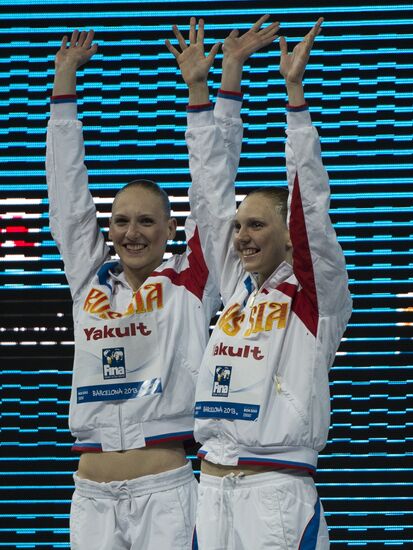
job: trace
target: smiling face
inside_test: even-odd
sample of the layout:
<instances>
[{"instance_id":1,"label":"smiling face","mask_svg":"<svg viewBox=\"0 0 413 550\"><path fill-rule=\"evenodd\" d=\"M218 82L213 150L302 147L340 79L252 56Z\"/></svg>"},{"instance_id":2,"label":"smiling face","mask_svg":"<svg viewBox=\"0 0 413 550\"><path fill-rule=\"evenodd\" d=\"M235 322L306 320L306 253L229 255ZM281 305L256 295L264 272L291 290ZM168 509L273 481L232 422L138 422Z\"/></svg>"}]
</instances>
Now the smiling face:
<instances>
[{"instance_id":1,"label":"smiling face","mask_svg":"<svg viewBox=\"0 0 413 550\"><path fill-rule=\"evenodd\" d=\"M162 261L167 241L175 236L176 220L167 216L161 198L152 191L139 186L132 186L118 194L113 204L109 230L109 236L120 259L127 280L134 290L138 289L144 281Z\"/></svg>"},{"instance_id":2,"label":"smiling face","mask_svg":"<svg viewBox=\"0 0 413 550\"><path fill-rule=\"evenodd\" d=\"M246 197L239 207L234 222L234 244L245 269L252 273L258 273L259 282L260 286L284 260L291 263L292 246L287 226L280 212L280 205L270 198L260 193L255 193Z\"/></svg>"}]
</instances>

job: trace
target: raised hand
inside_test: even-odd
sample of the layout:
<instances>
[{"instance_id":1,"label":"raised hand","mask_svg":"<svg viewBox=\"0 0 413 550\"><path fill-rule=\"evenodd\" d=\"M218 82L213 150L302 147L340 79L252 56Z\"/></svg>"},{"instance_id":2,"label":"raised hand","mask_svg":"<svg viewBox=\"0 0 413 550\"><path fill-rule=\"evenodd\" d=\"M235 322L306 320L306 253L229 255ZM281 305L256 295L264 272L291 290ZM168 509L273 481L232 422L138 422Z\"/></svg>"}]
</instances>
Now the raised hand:
<instances>
[{"instance_id":1,"label":"raised hand","mask_svg":"<svg viewBox=\"0 0 413 550\"><path fill-rule=\"evenodd\" d=\"M240 92L243 66L244 62L255 52L273 42L277 37L277 33L280 24L277 22L272 23L265 28L261 28L264 23L268 20L269 15L264 15L245 33L239 37L239 30L233 30L224 41L223 50L224 54L223 63L223 68L221 84L221 90Z\"/></svg>"},{"instance_id":2,"label":"raised hand","mask_svg":"<svg viewBox=\"0 0 413 550\"><path fill-rule=\"evenodd\" d=\"M88 32L75 30L72 34L70 41L70 45L68 47L68 37L64 36L61 43L61 47L56 54L55 59L55 65L56 69L55 74L53 90L53 96L70 94L71 95L76 93L76 73L77 69L89 61L89 59L97 52L97 43L93 44L94 33L93 29Z\"/></svg>"},{"instance_id":3,"label":"raised hand","mask_svg":"<svg viewBox=\"0 0 413 550\"><path fill-rule=\"evenodd\" d=\"M68 67L77 69L89 61L89 60L96 52L98 47L96 43L93 44L94 32L93 30L80 32L78 30L74 30L71 37L69 48L68 45L68 37L64 36L61 43L61 47L56 54L55 59L55 65L57 70L67 66Z\"/></svg>"},{"instance_id":4,"label":"raised hand","mask_svg":"<svg viewBox=\"0 0 413 550\"><path fill-rule=\"evenodd\" d=\"M204 47L204 20L200 19L198 23L198 33L196 30L196 21L195 17L190 17L189 45L187 43L176 25L172 27L173 32L178 41L181 52L172 45L169 40L165 40L165 44L168 49L176 59L183 78L188 87L206 83L209 71L212 65L220 46L219 42L213 46L208 56L205 56Z\"/></svg>"},{"instance_id":5,"label":"raised hand","mask_svg":"<svg viewBox=\"0 0 413 550\"><path fill-rule=\"evenodd\" d=\"M321 31L321 26L323 22L323 18L319 18L316 23L310 31L303 39L300 43L295 46L291 54L288 53L287 43L284 37L280 37L280 48L281 52L280 67L280 73L285 79L287 86L290 84L295 85L301 85L306 67L310 56L311 49L315 39Z\"/></svg>"},{"instance_id":6,"label":"raised hand","mask_svg":"<svg viewBox=\"0 0 413 550\"><path fill-rule=\"evenodd\" d=\"M224 59L231 59L232 62L238 62L243 64L253 53L270 44L278 37L276 34L279 28L279 22L274 22L264 28L260 28L268 19L270 15L264 15L245 33L239 37L239 30L233 30L225 40L223 45Z\"/></svg>"}]
</instances>

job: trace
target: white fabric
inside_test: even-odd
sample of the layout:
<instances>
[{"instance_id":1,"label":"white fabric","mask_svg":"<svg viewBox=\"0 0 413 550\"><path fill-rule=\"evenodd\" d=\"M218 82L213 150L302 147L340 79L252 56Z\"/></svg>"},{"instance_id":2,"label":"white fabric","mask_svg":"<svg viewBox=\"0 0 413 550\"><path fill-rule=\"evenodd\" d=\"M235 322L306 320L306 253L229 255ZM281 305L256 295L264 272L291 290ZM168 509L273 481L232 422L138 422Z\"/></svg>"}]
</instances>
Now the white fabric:
<instances>
[{"instance_id":1,"label":"white fabric","mask_svg":"<svg viewBox=\"0 0 413 550\"><path fill-rule=\"evenodd\" d=\"M321 160L319 138L307 112L288 114L286 155L289 190L289 226L293 249L293 265L283 262L259 288L254 275L246 272L232 245L233 223L236 207L234 184L223 169L223 154L225 139L216 125L217 116L203 117L203 124L193 124L191 117L186 135L189 151L193 185L191 193L196 194L196 205L208 214L208 224L200 226L200 238L208 243L209 270L219 286L225 307L206 348L197 383L195 411L195 438L203 444L199 456L221 465L260 464L276 467L291 466L312 472L316 469L318 453L326 444L330 420L330 404L328 372L351 313L351 301L344 257L329 217L329 180ZM228 101L220 103L221 128L226 122L235 127L231 113L226 117L222 114ZM249 373L256 365L261 368L254 381Z\"/></svg>"},{"instance_id":2,"label":"white fabric","mask_svg":"<svg viewBox=\"0 0 413 550\"><path fill-rule=\"evenodd\" d=\"M120 264L111 264L109 249L97 224L95 204L89 191L81 123L76 117L75 105L53 104L47 139L47 172L51 230L62 257L73 300L73 312L75 335L75 356L69 422L71 432L77 439L74 449L80 451L96 450L113 451L144 447L149 442L191 438L193 430L193 408L196 378L208 338L209 321L220 305L218 289L204 265L206 250L203 242L199 243L197 224L204 225L205 211L196 208L186 221L185 227L188 247L184 254L173 256L161 264L135 294L128 284ZM233 143L239 148L240 140L230 139L223 151L223 163L233 179L237 170L239 154L230 150ZM116 358L116 367L110 367L108 361ZM229 130L222 129L224 136Z\"/></svg>"},{"instance_id":3,"label":"white fabric","mask_svg":"<svg viewBox=\"0 0 413 550\"><path fill-rule=\"evenodd\" d=\"M275 472L245 476L231 474L222 478L201 474L198 496L198 505L196 525L199 550L299 550L307 526L314 516L317 493L313 480L309 476ZM317 538L311 546L303 544L304 550L329 550L328 532L323 511L321 507Z\"/></svg>"},{"instance_id":4,"label":"white fabric","mask_svg":"<svg viewBox=\"0 0 413 550\"><path fill-rule=\"evenodd\" d=\"M191 464L189 463L183 467L159 474L121 482L99 483L79 478L75 473L75 490L72 501L70 522L71 542L71 550L160 550L172 548L179 550L190 550L192 546L197 495L197 482L193 474Z\"/></svg>"}]
</instances>

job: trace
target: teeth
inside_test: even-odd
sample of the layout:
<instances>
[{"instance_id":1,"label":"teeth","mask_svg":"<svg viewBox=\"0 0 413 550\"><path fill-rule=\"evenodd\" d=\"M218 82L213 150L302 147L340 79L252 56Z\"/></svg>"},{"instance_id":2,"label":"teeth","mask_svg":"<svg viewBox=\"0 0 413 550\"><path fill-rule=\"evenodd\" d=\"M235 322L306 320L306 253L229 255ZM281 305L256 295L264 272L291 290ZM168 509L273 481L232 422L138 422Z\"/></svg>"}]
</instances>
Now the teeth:
<instances>
[{"instance_id":1,"label":"teeth","mask_svg":"<svg viewBox=\"0 0 413 550\"><path fill-rule=\"evenodd\" d=\"M246 249L242 250L242 255L245 256L250 256L255 254L259 251L256 249L248 248L250 249Z\"/></svg>"},{"instance_id":2,"label":"teeth","mask_svg":"<svg viewBox=\"0 0 413 550\"><path fill-rule=\"evenodd\" d=\"M128 244L125 246L127 250L136 251L138 251L143 249L147 246L143 244Z\"/></svg>"}]
</instances>

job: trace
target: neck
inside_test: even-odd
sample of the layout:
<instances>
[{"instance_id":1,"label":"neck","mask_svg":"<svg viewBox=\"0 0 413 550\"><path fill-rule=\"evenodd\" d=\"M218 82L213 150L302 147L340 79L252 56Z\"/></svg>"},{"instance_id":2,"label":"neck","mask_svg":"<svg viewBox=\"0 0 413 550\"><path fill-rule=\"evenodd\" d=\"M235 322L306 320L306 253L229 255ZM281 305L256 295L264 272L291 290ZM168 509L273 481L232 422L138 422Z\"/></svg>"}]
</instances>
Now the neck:
<instances>
[{"instance_id":1,"label":"neck","mask_svg":"<svg viewBox=\"0 0 413 550\"><path fill-rule=\"evenodd\" d=\"M151 268L140 271L131 270L125 266L123 266L126 281L127 281L133 291L137 291L144 283L157 266Z\"/></svg>"}]
</instances>

